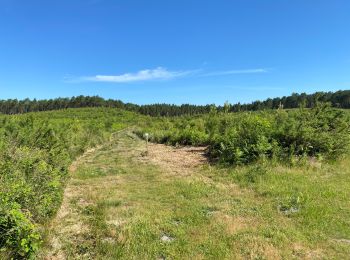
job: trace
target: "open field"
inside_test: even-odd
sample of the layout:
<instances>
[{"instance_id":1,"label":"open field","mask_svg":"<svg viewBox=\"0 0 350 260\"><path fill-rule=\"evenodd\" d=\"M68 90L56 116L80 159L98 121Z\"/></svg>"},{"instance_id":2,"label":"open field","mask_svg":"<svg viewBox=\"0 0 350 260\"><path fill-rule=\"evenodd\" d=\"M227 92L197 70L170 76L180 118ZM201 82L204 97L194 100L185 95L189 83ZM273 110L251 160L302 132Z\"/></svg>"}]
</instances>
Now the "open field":
<instances>
[{"instance_id":1,"label":"open field","mask_svg":"<svg viewBox=\"0 0 350 260\"><path fill-rule=\"evenodd\" d=\"M341 115L336 112L304 111L222 114L174 118L153 118L119 110L103 108L95 109L91 108L28 114L19 116L2 116L3 157L1 187L2 201L0 213L15 221L0 242L10 241L0 254L4 258L75 259L301 259L346 259L350 251L350 158L347 151L348 113ZM259 122L247 134L246 138L253 140L247 147L245 142L234 142L235 147L246 151L238 157L227 157L230 153L225 149L224 157L217 157L217 139L221 142L234 138L241 124L249 124ZM288 140L283 136L294 137L299 143L291 150L281 150L268 145L275 140ZM275 118L283 117L286 126L295 126L299 113L311 120L299 120L299 129L296 133L284 131L284 127L274 128ZM150 143L147 151L145 141L141 138L145 132L149 132L153 141L171 144L176 146ZM322 140L309 144L309 138L319 134L319 126L322 130ZM10 224L2 219L1 226L4 230ZM333 140L337 135L341 140ZM17 179L11 178L11 172ZM40 179L40 186L35 185Z\"/></svg>"},{"instance_id":2,"label":"open field","mask_svg":"<svg viewBox=\"0 0 350 260\"><path fill-rule=\"evenodd\" d=\"M93 259L134 259L139 258L150 259L251 258L273 259L284 258L346 258L350 250L349 237L349 201L349 161L340 162L336 171L329 166L314 165L307 168L297 168L254 166L237 169L221 169L210 165L205 161L201 152L155 145L149 146L149 154L145 155L145 144L128 130L116 134L111 142L90 151L76 161L71 168L72 179L66 190L64 202L57 216L49 227L47 244L42 256L61 259L70 258Z\"/></svg>"},{"instance_id":3,"label":"open field","mask_svg":"<svg viewBox=\"0 0 350 260\"><path fill-rule=\"evenodd\" d=\"M240 259L257 260L321 259L350 260L350 0L294 1L281 0L217 1L183 0L172 1L156 0L76 0L46 1L0 0L0 260L222 260Z\"/></svg>"}]
</instances>

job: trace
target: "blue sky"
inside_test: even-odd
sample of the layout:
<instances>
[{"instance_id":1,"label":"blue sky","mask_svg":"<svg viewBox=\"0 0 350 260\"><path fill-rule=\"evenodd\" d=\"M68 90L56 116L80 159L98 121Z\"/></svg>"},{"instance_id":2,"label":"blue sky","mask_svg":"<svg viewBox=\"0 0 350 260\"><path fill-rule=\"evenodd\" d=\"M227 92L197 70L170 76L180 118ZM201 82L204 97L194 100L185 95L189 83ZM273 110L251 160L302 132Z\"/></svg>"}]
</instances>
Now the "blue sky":
<instances>
[{"instance_id":1,"label":"blue sky","mask_svg":"<svg viewBox=\"0 0 350 260\"><path fill-rule=\"evenodd\" d=\"M142 104L163 102L172 103L221 104L227 100L231 102L247 102L299 92L332 91L350 88L350 1L344 0L169 0L66 0L54 1L0 0L0 99L15 98L49 98L81 95L94 95Z\"/></svg>"}]
</instances>

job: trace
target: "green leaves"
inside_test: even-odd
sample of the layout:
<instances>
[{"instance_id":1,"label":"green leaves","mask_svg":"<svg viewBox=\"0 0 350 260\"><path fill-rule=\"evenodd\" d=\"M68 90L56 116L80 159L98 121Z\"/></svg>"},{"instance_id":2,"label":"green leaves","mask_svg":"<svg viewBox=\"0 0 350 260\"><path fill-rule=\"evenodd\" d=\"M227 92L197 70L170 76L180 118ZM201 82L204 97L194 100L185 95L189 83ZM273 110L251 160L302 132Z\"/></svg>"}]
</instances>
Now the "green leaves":
<instances>
[{"instance_id":1,"label":"green leaves","mask_svg":"<svg viewBox=\"0 0 350 260\"><path fill-rule=\"evenodd\" d=\"M148 122L148 127L138 132L141 136L145 131L151 133L153 142L188 145L209 145L209 156L214 160L235 165L248 164L261 159L270 158L290 162L307 157L323 158L329 160L336 159L349 151L350 137L350 124L349 115L344 111L331 108L326 104L317 103L316 107L312 109L303 108L294 110L280 110L260 112L220 113L215 110L206 115L194 117L180 117L167 119L159 118Z\"/></svg>"},{"instance_id":2,"label":"green leaves","mask_svg":"<svg viewBox=\"0 0 350 260\"><path fill-rule=\"evenodd\" d=\"M30 213L24 213L20 210L20 206L16 203L12 203L2 200L0 203L0 228L1 232L0 239L0 248L3 250L7 250L11 252L11 256L16 259L28 258L36 252L41 242L41 238L39 233L36 227L30 220Z\"/></svg>"},{"instance_id":3,"label":"green leaves","mask_svg":"<svg viewBox=\"0 0 350 260\"><path fill-rule=\"evenodd\" d=\"M114 122L114 114L112 109L110 117L103 113L103 120L100 119L99 113L104 111L94 110L94 113L88 113L84 111L68 113L61 112L41 113L19 116L5 116L0 119L3 123L0 127L0 238L0 249L15 259L34 257L40 243L40 236L37 226L46 221L55 214L61 203L64 185L68 177L68 167L73 159L88 148L97 144L105 139L109 130L113 131L110 124L105 125L107 121ZM99 118L94 121L94 117ZM122 121L119 117L117 121Z\"/></svg>"}]
</instances>

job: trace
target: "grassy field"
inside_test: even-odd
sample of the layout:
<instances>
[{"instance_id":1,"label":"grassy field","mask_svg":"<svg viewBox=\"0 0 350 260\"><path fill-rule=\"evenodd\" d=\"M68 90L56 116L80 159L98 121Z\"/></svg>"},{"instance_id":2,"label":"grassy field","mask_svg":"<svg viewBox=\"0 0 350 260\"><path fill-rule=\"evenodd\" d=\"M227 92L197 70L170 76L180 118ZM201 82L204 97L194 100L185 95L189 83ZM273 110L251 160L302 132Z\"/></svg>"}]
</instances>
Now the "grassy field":
<instances>
[{"instance_id":1,"label":"grassy field","mask_svg":"<svg viewBox=\"0 0 350 260\"><path fill-rule=\"evenodd\" d=\"M0 114L0 196L0 243L0 259L216 259L346 259L350 254L350 199L349 112L321 107L311 110L265 111L258 112L226 113L211 112L207 115L155 118L112 108L85 108L7 116ZM146 131L150 134L152 143L147 148L143 136Z\"/></svg>"},{"instance_id":2,"label":"grassy field","mask_svg":"<svg viewBox=\"0 0 350 260\"><path fill-rule=\"evenodd\" d=\"M197 151L186 150L151 144L147 155L145 144L128 129L114 135L110 142L89 151L77 160L70 168L72 178L65 192L65 200L55 220L47 227L46 244L40 255L42 259L57 257L61 259L222 259L232 258L267 259L290 259L294 258L317 259L331 258L344 259L348 257L350 250L349 208L350 174L349 160L344 160L334 165L311 164L294 168L278 165L273 166L262 163L237 168L219 167L208 164Z\"/></svg>"}]
</instances>

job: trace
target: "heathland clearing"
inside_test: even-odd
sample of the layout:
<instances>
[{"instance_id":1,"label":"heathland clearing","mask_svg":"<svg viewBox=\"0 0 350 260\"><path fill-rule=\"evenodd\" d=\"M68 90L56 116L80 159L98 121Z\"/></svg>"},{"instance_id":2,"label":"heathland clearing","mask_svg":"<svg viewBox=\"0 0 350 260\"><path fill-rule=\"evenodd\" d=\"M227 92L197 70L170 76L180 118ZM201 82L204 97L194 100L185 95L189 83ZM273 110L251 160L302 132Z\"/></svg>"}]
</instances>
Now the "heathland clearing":
<instances>
[{"instance_id":1,"label":"heathland clearing","mask_svg":"<svg viewBox=\"0 0 350 260\"><path fill-rule=\"evenodd\" d=\"M79 158L71 171L72 178L66 189L65 198L59 213L50 228L45 255L52 258L113 259L196 258L264 258L268 259L289 258L306 258L345 257L349 249L349 245L339 239L348 237L347 227L348 223L347 212L336 212L350 206L347 199L339 200L337 192L334 182L343 181L342 189L348 189L344 181L348 179L347 160L336 173L327 167L310 166L309 170L293 168L258 166L235 169L221 169L210 165L203 156L201 149L173 148L162 145L151 144L147 155L145 143L129 131L125 130L115 135L111 141ZM249 176L262 174L256 182L249 182ZM328 194L316 193L320 186ZM311 183L317 183L317 189ZM327 215L321 215L326 209ZM338 199L336 204L332 199Z\"/></svg>"},{"instance_id":2,"label":"heathland clearing","mask_svg":"<svg viewBox=\"0 0 350 260\"><path fill-rule=\"evenodd\" d=\"M93 108L34 113L16 116L2 116L1 141L0 218L1 228L6 231L1 234L1 258L84 259L149 259L258 258L267 259L290 258L345 258L349 255L350 223L350 203L349 112L323 106L310 109L231 113L211 112L205 115L174 117L151 117L112 108ZM142 138L147 131L152 141L148 146Z\"/></svg>"}]
</instances>

